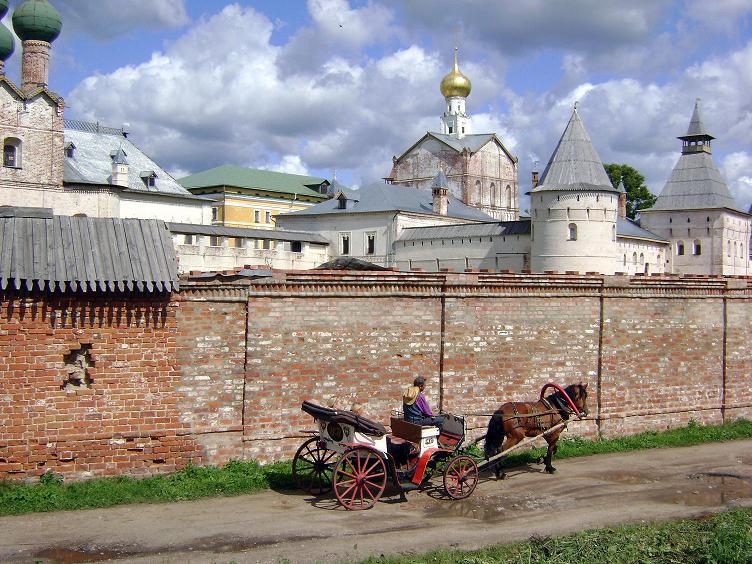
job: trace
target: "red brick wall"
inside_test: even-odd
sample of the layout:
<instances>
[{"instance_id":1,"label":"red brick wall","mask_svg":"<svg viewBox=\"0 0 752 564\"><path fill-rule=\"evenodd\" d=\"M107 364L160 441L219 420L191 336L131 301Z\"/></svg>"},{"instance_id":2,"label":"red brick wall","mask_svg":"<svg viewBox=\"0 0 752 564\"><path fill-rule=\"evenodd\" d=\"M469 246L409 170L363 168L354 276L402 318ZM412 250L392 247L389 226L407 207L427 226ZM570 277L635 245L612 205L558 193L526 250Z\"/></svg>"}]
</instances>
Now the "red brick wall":
<instances>
[{"instance_id":1,"label":"red brick wall","mask_svg":"<svg viewBox=\"0 0 752 564\"><path fill-rule=\"evenodd\" d=\"M181 433L186 429L179 416L176 393L179 376L174 364L177 332L174 309L167 299L137 299L121 300L85 295L74 298L27 296L5 294L0 312L0 476L25 477L38 475L48 470L77 477L127 473L139 475L174 470L185 465L190 457L200 460L192 439ZM69 373L65 370L64 357L84 345L91 345L91 388L62 389Z\"/></svg>"},{"instance_id":2,"label":"red brick wall","mask_svg":"<svg viewBox=\"0 0 752 564\"><path fill-rule=\"evenodd\" d=\"M481 434L489 413L504 401L534 399L545 381L590 383L590 419L572 426L571 433L609 436L684 424L689 420L716 422L752 415L751 293L745 279L555 275L346 273L278 273L272 283L185 282L180 296L157 298L117 298L87 294L72 297L3 295L0 319L0 477L32 477L50 469L73 478L124 473L141 475L173 470L189 462L219 464L234 458L276 459L290 457L314 422L299 410L303 399L325 402L336 396L345 407L354 400L364 403L366 414L387 424L390 411L401 406L401 391L417 374L429 377L429 403L450 412L468 414L472 432ZM62 389L67 376L64 357L83 345L91 345L92 388Z\"/></svg>"}]
</instances>

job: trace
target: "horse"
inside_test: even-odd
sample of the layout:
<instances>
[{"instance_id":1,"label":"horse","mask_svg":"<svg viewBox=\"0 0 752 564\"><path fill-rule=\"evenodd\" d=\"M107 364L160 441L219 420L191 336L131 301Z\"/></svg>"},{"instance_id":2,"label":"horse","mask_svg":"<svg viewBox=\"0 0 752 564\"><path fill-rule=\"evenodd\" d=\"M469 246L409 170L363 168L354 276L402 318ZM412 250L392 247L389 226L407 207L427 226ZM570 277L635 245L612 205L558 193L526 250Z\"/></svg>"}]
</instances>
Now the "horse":
<instances>
[{"instance_id":1,"label":"horse","mask_svg":"<svg viewBox=\"0 0 752 564\"><path fill-rule=\"evenodd\" d=\"M535 402L509 402L500 406L492 415L485 438L484 450L487 459L510 448L527 437L534 437L568 419L574 412L561 391L557 391ZM570 384L564 390L582 415L587 415L587 383ZM544 436L549 446L544 459L546 473L552 474L557 471L551 463L557 449L557 442L562 428ZM500 463L495 466L495 472L497 479L506 476L500 471Z\"/></svg>"}]
</instances>

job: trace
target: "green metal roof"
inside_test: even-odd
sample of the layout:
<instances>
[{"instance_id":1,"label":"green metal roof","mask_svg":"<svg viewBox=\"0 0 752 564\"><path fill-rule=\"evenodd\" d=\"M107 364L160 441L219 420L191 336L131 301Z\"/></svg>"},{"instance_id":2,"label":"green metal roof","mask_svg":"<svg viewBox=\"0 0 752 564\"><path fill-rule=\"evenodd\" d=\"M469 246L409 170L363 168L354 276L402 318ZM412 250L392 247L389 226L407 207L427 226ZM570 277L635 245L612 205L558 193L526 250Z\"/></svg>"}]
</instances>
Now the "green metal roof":
<instances>
[{"instance_id":1,"label":"green metal roof","mask_svg":"<svg viewBox=\"0 0 752 564\"><path fill-rule=\"evenodd\" d=\"M181 185L189 190L221 186L261 190L271 192L302 195L322 198L326 196L314 190L327 180L323 178L283 173L279 172L247 168L230 165L223 165L177 180Z\"/></svg>"}]
</instances>

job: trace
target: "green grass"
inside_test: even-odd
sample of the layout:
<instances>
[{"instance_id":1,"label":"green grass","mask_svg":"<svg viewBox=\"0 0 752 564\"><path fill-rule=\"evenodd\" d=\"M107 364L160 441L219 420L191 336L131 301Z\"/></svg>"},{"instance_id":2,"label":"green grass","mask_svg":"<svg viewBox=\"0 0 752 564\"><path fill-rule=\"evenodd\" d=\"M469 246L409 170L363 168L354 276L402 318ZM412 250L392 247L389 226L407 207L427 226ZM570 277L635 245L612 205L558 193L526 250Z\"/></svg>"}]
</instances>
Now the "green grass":
<instances>
[{"instance_id":1,"label":"green grass","mask_svg":"<svg viewBox=\"0 0 752 564\"><path fill-rule=\"evenodd\" d=\"M290 462L261 466L255 462L232 461L221 467L200 467L190 466L183 470L172 474L139 479L127 477L106 478L63 484L61 480L49 473L41 477L39 484L27 484L0 482L0 515L11 515L35 512L107 507L117 505L144 502L166 502L253 493L271 488L293 488Z\"/></svg>"},{"instance_id":2,"label":"green grass","mask_svg":"<svg viewBox=\"0 0 752 564\"><path fill-rule=\"evenodd\" d=\"M442 549L419 555L372 558L362 561L368 564L411 564L418 563L475 564L508 563L512 564L617 563L630 563L639 562L688 564L701 563L752 563L752 509L742 508L700 519L692 519L663 523L645 523L585 531L556 538L532 537L527 541L503 545L496 545L473 551Z\"/></svg>"},{"instance_id":3,"label":"green grass","mask_svg":"<svg viewBox=\"0 0 752 564\"><path fill-rule=\"evenodd\" d=\"M233 461L222 467L189 467L175 474L138 479L125 477L97 479L81 482L64 483L53 474L45 474L38 483L0 482L0 515L11 515L35 512L106 507L123 504L146 502L164 502L253 493L271 488L288 489L293 487L290 461L263 466L253 462ZM620 452L652 448L684 446L752 437L752 422L745 420L716 426L703 426L692 423L686 427L660 432L647 432L623 438L594 441L576 438L560 440L556 459L594 454ZM539 448L513 455L506 460L506 466L534 463L545 451ZM473 453L480 456L480 451L473 449Z\"/></svg>"}]
</instances>

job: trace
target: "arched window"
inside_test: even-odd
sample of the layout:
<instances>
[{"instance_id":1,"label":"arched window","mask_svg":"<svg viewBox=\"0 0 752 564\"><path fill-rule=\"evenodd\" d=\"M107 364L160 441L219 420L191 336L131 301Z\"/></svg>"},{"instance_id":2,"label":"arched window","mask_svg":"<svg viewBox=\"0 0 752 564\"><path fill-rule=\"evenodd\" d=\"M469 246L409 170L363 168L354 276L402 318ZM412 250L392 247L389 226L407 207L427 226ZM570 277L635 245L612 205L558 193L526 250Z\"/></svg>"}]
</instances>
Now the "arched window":
<instances>
[{"instance_id":1,"label":"arched window","mask_svg":"<svg viewBox=\"0 0 752 564\"><path fill-rule=\"evenodd\" d=\"M702 253L702 248L701 241L697 240L696 239L693 243L693 255L701 255Z\"/></svg>"},{"instance_id":2,"label":"arched window","mask_svg":"<svg viewBox=\"0 0 752 564\"><path fill-rule=\"evenodd\" d=\"M616 227L614 224L612 227L612 241L616 241Z\"/></svg>"},{"instance_id":3,"label":"arched window","mask_svg":"<svg viewBox=\"0 0 752 564\"><path fill-rule=\"evenodd\" d=\"M623 257L623 266L626 266L627 264L627 257L626 252Z\"/></svg>"},{"instance_id":4,"label":"arched window","mask_svg":"<svg viewBox=\"0 0 752 564\"><path fill-rule=\"evenodd\" d=\"M489 204L494 206L498 205L498 203L495 183L492 182L490 186L489 195L489 200L490 198Z\"/></svg>"},{"instance_id":5,"label":"arched window","mask_svg":"<svg viewBox=\"0 0 752 564\"><path fill-rule=\"evenodd\" d=\"M734 242L734 256L737 256L737 251L738 247L737 242Z\"/></svg>"},{"instance_id":6,"label":"arched window","mask_svg":"<svg viewBox=\"0 0 752 564\"><path fill-rule=\"evenodd\" d=\"M632 261L636 266L638 259L637 254L638 253L634 252L632 257Z\"/></svg>"},{"instance_id":7,"label":"arched window","mask_svg":"<svg viewBox=\"0 0 752 564\"><path fill-rule=\"evenodd\" d=\"M676 247L676 254L679 255L684 255L685 251L684 242L682 241L678 241Z\"/></svg>"},{"instance_id":8,"label":"arched window","mask_svg":"<svg viewBox=\"0 0 752 564\"><path fill-rule=\"evenodd\" d=\"M512 193L511 186L507 185L505 189L505 195L506 207L511 208L512 208Z\"/></svg>"},{"instance_id":9,"label":"arched window","mask_svg":"<svg viewBox=\"0 0 752 564\"><path fill-rule=\"evenodd\" d=\"M4 140L3 166L11 168L21 168L22 164L22 154L21 150L22 146L22 142L19 138L9 137Z\"/></svg>"},{"instance_id":10,"label":"arched window","mask_svg":"<svg viewBox=\"0 0 752 564\"><path fill-rule=\"evenodd\" d=\"M481 202L481 182L480 180L476 180L475 185L475 193L471 199L471 203L477 203Z\"/></svg>"},{"instance_id":11,"label":"arched window","mask_svg":"<svg viewBox=\"0 0 752 564\"><path fill-rule=\"evenodd\" d=\"M639 260L640 264L644 264L645 262L644 254L642 252L639 256Z\"/></svg>"},{"instance_id":12,"label":"arched window","mask_svg":"<svg viewBox=\"0 0 752 564\"><path fill-rule=\"evenodd\" d=\"M649 262L646 262L644 266L644 272L645 274L649 274Z\"/></svg>"},{"instance_id":13,"label":"arched window","mask_svg":"<svg viewBox=\"0 0 752 564\"><path fill-rule=\"evenodd\" d=\"M575 223L570 223L568 226L568 240L572 241L577 240L577 227Z\"/></svg>"}]
</instances>

